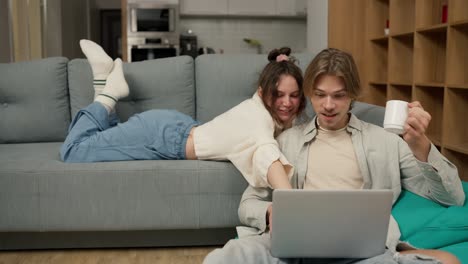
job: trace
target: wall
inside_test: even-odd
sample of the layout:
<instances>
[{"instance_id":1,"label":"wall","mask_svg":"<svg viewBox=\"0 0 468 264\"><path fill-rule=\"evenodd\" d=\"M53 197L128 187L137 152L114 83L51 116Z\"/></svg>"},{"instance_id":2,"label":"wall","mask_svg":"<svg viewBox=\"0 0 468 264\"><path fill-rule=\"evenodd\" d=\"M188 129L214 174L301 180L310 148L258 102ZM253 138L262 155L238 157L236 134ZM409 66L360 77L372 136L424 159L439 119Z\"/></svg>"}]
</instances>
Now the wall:
<instances>
[{"instance_id":1,"label":"wall","mask_svg":"<svg viewBox=\"0 0 468 264\"><path fill-rule=\"evenodd\" d=\"M1 2L0 0L0 37L0 63L10 62L11 60L10 51L11 53L10 44L10 32L9 15L8 17L9 10L8 5L8 1L6 1L2 0Z\"/></svg>"},{"instance_id":2,"label":"wall","mask_svg":"<svg viewBox=\"0 0 468 264\"><path fill-rule=\"evenodd\" d=\"M66 3L62 4L62 56L69 58L77 58L84 57L79 46L79 40L84 38L88 39L90 34L88 26L89 16L89 5L88 0L67 0Z\"/></svg>"},{"instance_id":3,"label":"wall","mask_svg":"<svg viewBox=\"0 0 468 264\"><path fill-rule=\"evenodd\" d=\"M323 0L319 1L315 0L308 0L307 5L307 50L313 54L317 53L323 49L328 47L328 1Z\"/></svg>"},{"instance_id":4,"label":"wall","mask_svg":"<svg viewBox=\"0 0 468 264\"><path fill-rule=\"evenodd\" d=\"M42 32L41 9L39 1L17 0L9 2L11 10L11 22L13 54L14 61L24 61L42 58Z\"/></svg>"},{"instance_id":5,"label":"wall","mask_svg":"<svg viewBox=\"0 0 468 264\"><path fill-rule=\"evenodd\" d=\"M267 53L269 50L283 46L290 46L294 52L303 52L306 48L306 20L286 19L254 18L186 18L181 18L181 32L190 29L198 36L198 47L211 47L218 53L222 52L227 53L257 53L257 49L249 45L242 40L245 38L251 38L259 40L263 46L263 53Z\"/></svg>"},{"instance_id":6,"label":"wall","mask_svg":"<svg viewBox=\"0 0 468 264\"><path fill-rule=\"evenodd\" d=\"M97 9L120 9L121 7L121 1L119 0L92 0L92 1Z\"/></svg>"},{"instance_id":7,"label":"wall","mask_svg":"<svg viewBox=\"0 0 468 264\"><path fill-rule=\"evenodd\" d=\"M44 37L44 47L45 45L44 53L44 57L62 56L62 27L61 18L62 14L61 10L62 6L62 0L46 0L46 9L44 21L44 27L43 31Z\"/></svg>"}]
</instances>

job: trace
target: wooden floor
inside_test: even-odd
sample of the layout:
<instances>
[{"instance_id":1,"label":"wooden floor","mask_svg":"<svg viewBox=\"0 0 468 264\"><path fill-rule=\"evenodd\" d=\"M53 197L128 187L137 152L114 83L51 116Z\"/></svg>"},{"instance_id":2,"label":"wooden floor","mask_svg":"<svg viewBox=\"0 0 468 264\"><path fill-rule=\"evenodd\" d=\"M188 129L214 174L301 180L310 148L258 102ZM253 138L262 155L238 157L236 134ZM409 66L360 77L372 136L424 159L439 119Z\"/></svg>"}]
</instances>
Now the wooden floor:
<instances>
[{"instance_id":1,"label":"wooden floor","mask_svg":"<svg viewBox=\"0 0 468 264\"><path fill-rule=\"evenodd\" d=\"M202 263L204 257L217 247L181 247L179 248L165 248L143 249L115 249L83 250L54 250L20 251L0 251L0 264L12 264L16 263L27 264L64 264L104 264L108 263L119 264L138 264L153 263L176 264L191 264Z\"/></svg>"}]
</instances>

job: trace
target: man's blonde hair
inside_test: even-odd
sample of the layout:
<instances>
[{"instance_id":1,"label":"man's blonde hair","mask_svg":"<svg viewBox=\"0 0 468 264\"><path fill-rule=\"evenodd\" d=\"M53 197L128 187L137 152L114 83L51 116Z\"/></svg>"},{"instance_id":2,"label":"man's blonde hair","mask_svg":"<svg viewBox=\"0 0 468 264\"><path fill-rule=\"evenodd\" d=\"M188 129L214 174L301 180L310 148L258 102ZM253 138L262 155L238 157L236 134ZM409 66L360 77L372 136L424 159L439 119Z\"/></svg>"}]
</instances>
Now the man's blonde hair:
<instances>
[{"instance_id":1,"label":"man's blonde hair","mask_svg":"<svg viewBox=\"0 0 468 264\"><path fill-rule=\"evenodd\" d=\"M346 91L347 91L350 98L354 101L360 96L361 92L360 80L357 68L353 58L349 53L333 48L329 48L323 50L314 58L305 71L304 80L304 92L307 97L311 97L316 87L316 83L319 78L324 75L328 75L340 77L344 82Z\"/></svg>"}]
</instances>

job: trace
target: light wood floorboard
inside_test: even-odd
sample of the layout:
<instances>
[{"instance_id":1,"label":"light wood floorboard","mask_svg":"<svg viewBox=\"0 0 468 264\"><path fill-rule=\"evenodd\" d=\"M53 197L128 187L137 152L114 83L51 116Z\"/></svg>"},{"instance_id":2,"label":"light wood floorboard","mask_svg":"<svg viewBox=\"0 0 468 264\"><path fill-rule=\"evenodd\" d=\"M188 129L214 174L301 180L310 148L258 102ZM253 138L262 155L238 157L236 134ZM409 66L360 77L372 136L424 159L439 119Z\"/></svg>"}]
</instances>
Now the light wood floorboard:
<instances>
[{"instance_id":1,"label":"light wood floorboard","mask_svg":"<svg viewBox=\"0 0 468 264\"><path fill-rule=\"evenodd\" d=\"M176 264L197 264L202 262L206 255L218 247L179 247L177 248L160 248L138 249L103 249L69 250L45 250L23 251L0 251L0 264L14 264L18 263L25 264L77 264L104 264L108 263L117 264L140 264L153 263Z\"/></svg>"}]
</instances>

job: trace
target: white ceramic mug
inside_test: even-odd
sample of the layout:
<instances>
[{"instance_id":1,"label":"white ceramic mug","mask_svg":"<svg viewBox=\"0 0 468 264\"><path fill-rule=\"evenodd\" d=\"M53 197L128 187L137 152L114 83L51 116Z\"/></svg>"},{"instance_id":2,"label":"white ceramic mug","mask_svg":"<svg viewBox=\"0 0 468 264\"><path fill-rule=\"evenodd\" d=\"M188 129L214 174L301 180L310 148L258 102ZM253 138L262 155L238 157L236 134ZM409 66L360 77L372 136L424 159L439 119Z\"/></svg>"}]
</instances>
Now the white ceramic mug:
<instances>
[{"instance_id":1,"label":"white ceramic mug","mask_svg":"<svg viewBox=\"0 0 468 264\"><path fill-rule=\"evenodd\" d=\"M403 134L404 130L404 125L408 116L408 102L399 100L391 100L387 101L386 105L384 121L384 129L392 133L399 134Z\"/></svg>"}]
</instances>

